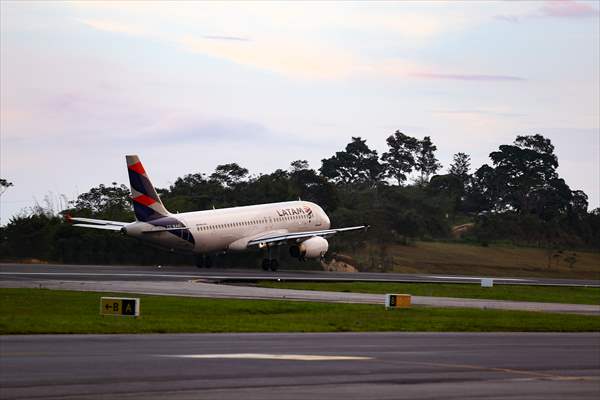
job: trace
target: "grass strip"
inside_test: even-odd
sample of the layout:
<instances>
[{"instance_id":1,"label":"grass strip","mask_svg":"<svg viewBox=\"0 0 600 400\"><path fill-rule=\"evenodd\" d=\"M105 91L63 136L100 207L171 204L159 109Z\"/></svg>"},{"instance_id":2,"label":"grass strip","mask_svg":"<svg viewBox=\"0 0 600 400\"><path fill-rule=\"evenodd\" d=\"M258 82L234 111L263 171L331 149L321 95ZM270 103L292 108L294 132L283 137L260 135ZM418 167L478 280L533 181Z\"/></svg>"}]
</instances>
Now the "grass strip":
<instances>
[{"instance_id":1,"label":"grass strip","mask_svg":"<svg viewBox=\"0 0 600 400\"><path fill-rule=\"evenodd\" d=\"M260 281L257 286L272 288L278 288L304 290L347 292L383 294L388 293L403 293L419 296L485 299L560 303L600 305L600 288L586 287L543 286L507 285L496 285L491 288L483 288L478 284L409 283L357 282L284 282Z\"/></svg>"},{"instance_id":2,"label":"grass strip","mask_svg":"<svg viewBox=\"0 0 600 400\"><path fill-rule=\"evenodd\" d=\"M406 309L386 311L383 306L282 301L213 299L134 295L141 298L141 318L103 316L99 315L100 296L114 296L131 297L131 295L72 291L57 291L45 289L0 289L0 334L65 333L159 333L242 332L294 332L431 331L475 332L498 331L536 331L571 332L600 331L600 317L515 311L417 307Z\"/></svg>"}]
</instances>

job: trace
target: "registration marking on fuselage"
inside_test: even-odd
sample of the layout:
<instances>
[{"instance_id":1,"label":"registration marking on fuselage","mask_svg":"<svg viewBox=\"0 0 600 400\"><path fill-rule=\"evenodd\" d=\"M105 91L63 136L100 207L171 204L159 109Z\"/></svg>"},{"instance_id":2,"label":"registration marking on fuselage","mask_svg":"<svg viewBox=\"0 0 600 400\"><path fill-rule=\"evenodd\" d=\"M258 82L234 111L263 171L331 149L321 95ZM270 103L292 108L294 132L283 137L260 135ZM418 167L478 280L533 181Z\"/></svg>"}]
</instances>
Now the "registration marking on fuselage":
<instances>
[{"instance_id":1,"label":"registration marking on fuselage","mask_svg":"<svg viewBox=\"0 0 600 400\"><path fill-rule=\"evenodd\" d=\"M201 354L179 355L164 355L163 357L196 359L234 359L277 360L309 361L336 361L359 360L371 360L371 357L353 356L342 356L320 355L283 354L243 353L236 354Z\"/></svg>"}]
</instances>

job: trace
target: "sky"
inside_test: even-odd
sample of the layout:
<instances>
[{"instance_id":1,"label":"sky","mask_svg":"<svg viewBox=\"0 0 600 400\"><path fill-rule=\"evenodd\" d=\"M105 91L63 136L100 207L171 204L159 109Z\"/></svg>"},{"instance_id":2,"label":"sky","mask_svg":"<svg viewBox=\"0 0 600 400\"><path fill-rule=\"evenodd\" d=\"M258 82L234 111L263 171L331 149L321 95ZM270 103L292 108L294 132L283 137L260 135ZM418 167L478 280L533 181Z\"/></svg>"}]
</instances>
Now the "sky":
<instances>
[{"instance_id":1,"label":"sky","mask_svg":"<svg viewBox=\"0 0 600 400\"><path fill-rule=\"evenodd\" d=\"M488 153L524 134L542 134L552 140L559 160L559 173L573 190L583 190L589 195L590 209L600 207L600 1L302 2L98 2L0 1L0 176L14 183L0 198L0 224L48 196L60 208L60 194L71 200L99 184L128 183L124 154L138 154L156 187L167 187L184 174L201 172L210 174L218 164L236 162L256 174L289 168L290 161L305 159L317 170L324 159L343 149L353 136L360 136L380 154L387 149L385 139L397 129L413 137L431 136L445 172L456 152L471 154L473 170L490 161Z\"/></svg>"}]
</instances>

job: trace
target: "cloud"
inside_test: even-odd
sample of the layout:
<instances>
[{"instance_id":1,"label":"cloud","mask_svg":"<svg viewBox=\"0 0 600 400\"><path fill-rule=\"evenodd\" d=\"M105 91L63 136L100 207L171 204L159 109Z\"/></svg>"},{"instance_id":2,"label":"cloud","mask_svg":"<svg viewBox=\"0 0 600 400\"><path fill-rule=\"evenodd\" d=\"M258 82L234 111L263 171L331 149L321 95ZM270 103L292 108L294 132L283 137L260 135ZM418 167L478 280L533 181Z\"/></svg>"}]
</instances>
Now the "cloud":
<instances>
[{"instance_id":1,"label":"cloud","mask_svg":"<svg viewBox=\"0 0 600 400\"><path fill-rule=\"evenodd\" d=\"M126 34L134 36L148 36L149 32L142 28L134 25L130 23L125 24L116 22L111 20L101 19L81 19L78 21L89 27L101 31Z\"/></svg>"},{"instance_id":2,"label":"cloud","mask_svg":"<svg viewBox=\"0 0 600 400\"><path fill-rule=\"evenodd\" d=\"M140 37L144 37L171 45L192 53L204 54L208 56L231 61L238 64L271 72L290 77L308 79L329 79L349 76L357 62L349 53L333 46L329 46L325 43L315 43L290 37L286 38L272 37L264 35L253 40L242 36L216 35L198 35L188 34L180 35L150 30L134 24L113 22L108 20L102 20L85 19L79 21L87 26L96 30Z\"/></svg>"},{"instance_id":3,"label":"cloud","mask_svg":"<svg viewBox=\"0 0 600 400\"><path fill-rule=\"evenodd\" d=\"M253 122L230 118L201 118L178 113L161 116L157 122L151 126L139 131L131 140L135 141L142 137L147 145L159 145L172 143L183 144L211 144L223 142L245 142L255 140L263 141L268 140L272 135L264 125Z\"/></svg>"},{"instance_id":4,"label":"cloud","mask_svg":"<svg viewBox=\"0 0 600 400\"><path fill-rule=\"evenodd\" d=\"M540 14L547 16L561 18L575 18L598 17L600 14L599 10L595 8L590 4L573 0L550 0L545 2L544 6L540 8Z\"/></svg>"},{"instance_id":5,"label":"cloud","mask_svg":"<svg viewBox=\"0 0 600 400\"><path fill-rule=\"evenodd\" d=\"M495 18L495 19L507 22L516 23L520 22L521 16L515 15L497 15L493 17Z\"/></svg>"},{"instance_id":6,"label":"cloud","mask_svg":"<svg viewBox=\"0 0 600 400\"><path fill-rule=\"evenodd\" d=\"M526 79L518 76L500 75L474 74L453 74L441 73L419 72L413 72L408 75L418 78L426 79L443 80L477 81L523 81Z\"/></svg>"},{"instance_id":7,"label":"cloud","mask_svg":"<svg viewBox=\"0 0 600 400\"><path fill-rule=\"evenodd\" d=\"M204 39L215 40L222 40L241 41L250 41L250 39L248 38L236 36L229 36L209 35L204 35L203 37Z\"/></svg>"},{"instance_id":8,"label":"cloud","mask_svg":"<svg viewBox=\"0 0 600 400\"><path fill-rule=\"evenodd\" d=\"M183 2L174 7L172 2L159 2L143 7L134 2L104 3L85 2L72 4L86 26L101 31L138 36L177 47L182 50L230 61L237 64L293 78L308 79L342 79L355 75L388 75L388 68L381 59L389 57L389 50L377 60L366 54L376 41L385 49L398 46L421 47L450 32L460 31L476 23L474 18L466 18L463 13L446 10L439 14L431 8L413 4L404 6L375 2L371 7L358 3L294 3L286 4L263 2L241 2L232 7L230 3L203 3ZM340 34L331 35L337 31L343 32L352 42L340 41Z\"/></svg>"},{"instance_id":9,"label":"cloud","mask_svg":"<svg viewBox=\"0 0 600 400\"><path fill-rule=\"evenodd\" d=\"M510 112L498 110L480 109L465 109L463 110L432 110L432 113L438 114L455 115L478 115L476 114L484 115L504 117L509 117L507 118L516 117L524 117L528 114Z\"/></svg>"},{"instance_id":10,"label":"cloud","mask_svg":"<svg viewBox=\"0 0 600 400\"><path fill-rule=\"evenodd\" d=\"M493 18L499 20L513 23L517 23L524 19L533 18L544 18L549 17L554 18L575 19L600 17L600 10L593 7L590 3L574 0L546 0L543 6L531 12L522 14L507 14L497 15Z\"/></svg>"},{"instance_id":11,"label":"cloud","mask_svg":"<svg viewBox=\"0 0 600 400\"><path fill-rule=\"evenodd\" d=\"M306 137L296 137L288 132L281 132L266 125L255 121L224 116L200 116L195 113L175 111L177 112L165 112L157 117L153 124L139 129L133 129L125 141L134 144L142 140L145 146L182 145L203 146L230 145L234 144L247 146L262 145L273 147L294 145L300 147L311 147L319 142Z\"/></svg>"},{"instance_id":12,"label":"cloud","mask_svg":"<svg viewBox=\"0 0 600 400\"><path fill-rule=\"evenodd\" d=\"M190 35L177 39L178 45L187 51L208 55L214 57L231 61L241 65L277 73L281 75L306 79L324 79L343 78L350 75L358 62L352 55L340 49L330 46L325 43L311 43L290 38L284 39L263 37L250 42L207 40Z\"/></svg>"}]
</instances>

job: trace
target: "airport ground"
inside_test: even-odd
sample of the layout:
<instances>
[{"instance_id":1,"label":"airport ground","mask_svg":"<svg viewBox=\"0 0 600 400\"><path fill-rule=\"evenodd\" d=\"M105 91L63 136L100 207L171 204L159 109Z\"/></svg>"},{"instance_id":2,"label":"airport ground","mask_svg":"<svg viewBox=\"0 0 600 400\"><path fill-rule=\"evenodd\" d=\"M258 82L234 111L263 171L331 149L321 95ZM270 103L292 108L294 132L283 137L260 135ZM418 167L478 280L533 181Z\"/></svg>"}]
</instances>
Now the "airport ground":
<instances>
[{"instance_id":1,"label":"airport ground","mask_svg":"<svg viewBox=\"0 0 600 400\"><path fill-rule=\"evenodd\" d=\"M275 274L252 270L201 270L191 267L135 267L76 265L34 265L0 264L0 287L43 288L52 289L182 296L218 298L285 300L371 304L383 304L385 296L381 294L300 290L265 288L247 285L261 280L298 281L367 281L461 283L479 284L481 278L470 276L424 275L361 273L353 274L335 274L323 272L279 272ZM412 296L412 304L436 307L449 307L557 312L600 315L600 304L577 304L528 301L520 301L423 296ZM499 278L494 280L495 284L523 284L529 286L541 285L600 286L600 282L593 280L560 280L537 278Z\"/></svg>"},{"instance_id":2,"label":"airport ground","mask_svg":"<svg viewBox=\"0 0 600 400\"><path fill-rule=\"evenodd\" d=\"M5 335L0 337L0 397L9 399L32 398L175 398L237 399L241 397L266 399L343 398L414 399L451 398L526 398L530 399L597 398L600 394L600 333L594 329L587 333L400 333L276 333L123 335ZM273 289L249 286L248 282L269 280L334 282L361 279L381 282L387 278L396 282L450 282L478 284L477 276L382 274L331 274L313 272L281 272L274 275L260 271L210 271L179 267L121 267L109 266L13 265L1 264L0 269L0 287L40 288L84 291L123 292L168 295L246 299L286 299L321 302L374 304L383 305L382 294ZM512 312L489 310L494 307L529 309L542 306L556 313L594 314L600 311L599 305L474 300L415 296L417 304L461 310L465 303L479 312ZM505 277L494 284L552 285L599 286L600 281L592 280ZM599 316L535 313L525 314L595 319ZM275 303L303 305L308 303L279 301ZM241 281L245 286L231 285Z\"/></svg>"},{"instance_id":3,"label":"airport ground","mask_svg":"<svg viewBox=\"0 0 600 400\"><path fill-rule=\"evenodd\" d=\"M397 245L393 244L381 245L369 244L363 247L342 250L363 267L373 271L384 269L388 272L411 274L473 275L497 277L510 277L570 279L600 279L600 252L522 247L498 243L487 246L457 242L425 241L417 241L408 245Z\"/></svg>"},{"instance_id":4,"label":"airport ground","mask_svg":"<svg viewBox=\"0 0 600 400\"><path fill-rule=\"evenodd\" d=\"M183 333L270 332L361 332L396 331L423 332L427 331L454 332L492 332L521 331L544 332L600 332L600 316L577 315L570 313L554 313L450 307L433 307L415 306L404 309L386 310L382 304L359 304L272 300L242 299L220 299L174 296L152 296L123 293L107 293L37 289L14 289L2 288L0 292L0 334L91 333ZM98 314L101 296L139 298L141 303L141 318L105 316Z\"/></svg>"},{"instance_id":5,"label":"airport ground","mask_svg":"<svg viewBox=\"0 0 600 400\"><path fill-rule=\"evenodd\" d=\"M69 335L2 336L2 356L0 360L0 396L4 399L47 399L66 398L89 399L167 398L172 399L325 399L462 399L466 398L507 399L519 398L534 399L596 399L600 394L599 334L513 333L352 333L304 334Z\"/></svg>"}]
</instances>

